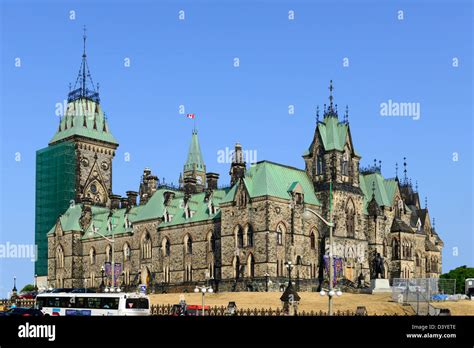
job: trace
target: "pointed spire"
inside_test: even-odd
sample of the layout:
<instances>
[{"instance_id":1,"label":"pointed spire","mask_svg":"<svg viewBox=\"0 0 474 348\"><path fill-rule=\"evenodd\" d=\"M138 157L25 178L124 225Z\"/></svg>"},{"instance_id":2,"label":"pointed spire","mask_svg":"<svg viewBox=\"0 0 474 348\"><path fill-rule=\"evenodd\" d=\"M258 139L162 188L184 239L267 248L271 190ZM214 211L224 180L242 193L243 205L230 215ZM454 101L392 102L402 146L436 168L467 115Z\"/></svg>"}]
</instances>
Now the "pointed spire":
<instances>
[{"instance_id":1,"label":"pointed spire","mask_svg":"<svg viewBox=\"0 0 474 348\"><path fill-rule=\"evenodd\" d=\"M398 182L398 162L396 162L395 167L396 175L396 179Z\"/></svg>"},{"instance_id":2,"label":"pointed spire","mask_svg":"<svg viewBox=\"0 0 474 348\"><path fill-rule=\"evenodd\" d=\"M379 165L379 170L381 174L382 166L381 168L382 164L382 161L380 160L378 161Z\"/></svg>"},{"instance_id":3,"label":"pointed spire","mask_svg":"<svg viewBox=\"0 0 474 348\"><path fill-rule=\"evenodd\" d=\"M425 198L425 209L428 209L428 200L426 195Z\"/></svg>"},{"instance_id":4,"label":"pointed spire","mask_svg":"<svg viewBox=\"0 0 474 348\"><path fill-rule=\"evenodd\" d=\"M433 216L432 221L432 229L435 230L435 219Z\"/></svg>"},{"instance_id":5,"label":"pointed spire","mask_svg":"<svg viewBox=\"0 0 474 348\"><path fill-rule=\"evenodd\" d=\"M104 111L103 123L103 127L102 131L105 132L107 132L107 128L106 125L107 121L107 117Z\"/></svg>"},{"instance_id":6,"label":"pointed spire","mask_svg":"<svg viewBox=\"0 0 474 348\"><path fill-rule=\"evenodd\" d=\"M418 192L418 183L416 180L415 185L415 192Z\"/></svg>"},{"instance_id":7,"label":"pointed spire","mask_svg":"<svg viewBox=\"0 0 474 348\"><path fill-rule=\"evenodd\" d=\"M316 119L318 125L319 122L319 104L316 109Z\"/></svg>"},{"instance_id":8,"label":"pointed spire","mask_svg":"<svg viewBox=\"0 0 474 348\"><path fill-rule=\"evenodd\" d=\"M348 121L348 117L349 109L347 104L346 107L344 118L344 123L346 124L350 123Z\"/></svg>"},{"instance_id":9,"label":"pointed spire","mask_svg":"<svg viewBox=\"0 0 474 348\"><path fill-rule=\"evenodd\" d=\"M58 132L61 132L61 120L62 120L60 116L59 119L59 123Z\"/></svg>"},{"instance_id":10,"label":"pointed spire","mask_svg":"<svg viewBox=\"0 0 474 348\"><path fill-rule=\"evenodd\" d=\"M83 45L82 65L82 84L81 82L82 90L82 95L85 96L86 94L86 48L86 38L87 40L86 31L86 27L84 24Z\"/></svg>"},{"instance_id":11,"label":"pointed spire","mask_svg":"<svg viewBox=\"0 0 474 348\"><path fill-rule=\"evenodd\" d=\"M184 172L188 171L197 170L195 171L205 172L205 166L202 155L199 142L197 129L195 127L192 132L192 137L188 152L187 160L184 166Z\"/></svg>"}]
</instances>

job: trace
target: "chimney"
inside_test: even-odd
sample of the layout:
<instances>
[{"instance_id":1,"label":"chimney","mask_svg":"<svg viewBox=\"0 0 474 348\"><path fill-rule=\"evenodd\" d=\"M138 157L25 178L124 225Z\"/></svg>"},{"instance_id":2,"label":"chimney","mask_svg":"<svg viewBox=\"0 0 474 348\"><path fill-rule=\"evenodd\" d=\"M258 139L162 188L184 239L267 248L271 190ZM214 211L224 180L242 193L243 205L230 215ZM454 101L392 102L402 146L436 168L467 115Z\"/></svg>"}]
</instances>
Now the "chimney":
<instances>
[{"instance_id":1,"label":"chimney","mask_svg":"<svg viewBox=\"0 0 474 348\"><path fill-rule=\"evenodd\" d=\"M218 186L218 182L219 174L215 173L206 173L207 189L210 190L217 190Z\"/></svg>"},{"instance_id":2,"label":"chimney","mask_svg":"<svg viewBox=\"0 0 474 348\"><path fill-rule=\"evenodd\" d=\"M145 178L147 178L148 192L150 198L157 189L158 179L158 177L153 175L149 175Z\"/></svg>"},{"instance_id":3,"label":"chimney","mask_svg":"<svg viewBox=\"0 0 474 348\"><path fill-rule=\"evenodd\" d=\"M122 197L120 200L122 210L123 209L128 209L129 203L128 198L126 197Z\"/></svg>"},{"instance_id":4,"label":"chimney","mask_svg":"<svg viewBox=\"0 0 474 348\"><path fill-rule=\"evenodd\" d=\"M112 194L111 196L110 194L111 205L111 209L118 209L120 208L120 204L121 196L119 195Z\"/></svg>"},{"instance_id":5,"label":"chimney","mask_svg":"<svg viewBox=\"0 0 474 348\"><path fill-rule=\"evenodd\" d=\"M192 194L196 193L196 187L197 179L193 177L185 177L184 180L184 190L186 194Z\"/></svg>"},{"instance_id":6,"label":"chimney","mask_svg":"<svg viewBox=\"0 0 474 348\"><path fill-rule=\"evenodd\" d=\"M138 192L134 191L126 191L126 193L128 200L128 204L130 208L137 205L137 200Z\"/></svg>"},{"instance_id":7,"label":"chimney","mask_svg":"<svg viewBox=\"0 0 474 348\"><path fill-rule=\"evenodd\" d=\"M246 167L246 163L244 162L243 155L242 147L240 143L236 143L232 162L230 171L231 181L231 185L233 185L241 179L245 177Z\"/></svg>"}]
</instances>

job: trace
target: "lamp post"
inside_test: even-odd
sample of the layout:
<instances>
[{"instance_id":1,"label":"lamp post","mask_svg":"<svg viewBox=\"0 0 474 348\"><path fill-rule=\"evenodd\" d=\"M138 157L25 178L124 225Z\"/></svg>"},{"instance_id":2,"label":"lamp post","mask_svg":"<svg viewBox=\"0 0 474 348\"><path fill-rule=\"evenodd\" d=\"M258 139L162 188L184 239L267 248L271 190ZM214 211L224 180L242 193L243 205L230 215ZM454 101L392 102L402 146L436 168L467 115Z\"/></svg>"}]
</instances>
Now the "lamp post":
<instances>
[{"instance_id":1,"label":"lamp post","mask_svg":"<svg viewBox=\"0 0 474 348\"><path fill-rule=\"evenodd\" d=\"M311 215L314 215L320 219L325 225L329 227L329 289L328 293L329 299L328 309L329 315L333 315L333 306L332 299L335 294L339 296L342 294L340 291L334 292L333 287L333 282L334 276L333 271L333 229L334 225L333 221L332 200L332 179L330 182L330 194L329 221L325 220L321 215L314 211L306 207L303 215L303 219L308 220L311 218ZM322 295L326 294L322 289L321 294Z\"/></svg>"},{"instance_id":2,"label":"lamp post","mask_svg":"<svg viewBox=\"0 0 474 348\"><path fill-rule=\"evenodd\" d=\"M265 291L268 292L269 288L268 289L269 281L269 275L267 271L264 276L265 276L265 282L266 286L265 287Z\"/></svg>"},{"instance_id":3,"label":"lamp post","mask_svg":"<svg viewBox=\"0 0 474 348\"><path fill-rule=\"evenodd\" d=\"M37 277L38 277L36 273L34 276L34 290L37 291L38 291L37 282Z\"/></svg>"},{"instance_id":4,"label":"lamp post","mask_svg":"<svg viewBox=\"0 0 474 348\"><path fill-rule=\"evenodd\" d=\"M110 228L111 234L111 238L105 236L99 232L97 230L93 225L89 233L92 237L95 233L96 234L101 237L108 241L112 245L111 266L111 274L112 282L111 287L115 289L115 254L115 250L114 223L114 218L112 215L111 219ZM103 279L102 282L103 284Z\"/></svg>"},{"instance_id":5,"label":"lamp post","mask_svg":"<svg viewBox=\"0 0 474 348\"><path fill-rule=\"evenodd\" d=\"M101 267L101 283L100 288L103 289L104 289L105 286L104 281L104 275L105 269L103 265Z\"/></svg>"},{"instance_id":6,"label":"lamp post","mask_svg":"<svg viewBox=\"0 0 474 348\"><path fill-rule=\"evenodd\" d=\"M209 286L196 286L194 290L195 293L199 293L200 292L202 296L202 316L205 316L205 307L204 309L205 301L205 294L208 293L213 293L213 288Z\"/></svg>"},{"instance_id":7,"label":"lamp post","mask_svg":"<svg viewBox=\"0 0 474 348\"><path fill-rule=\"evenodd\" d=\"M288 286L292 286L291 273L291 272L293 268L292 262L290 261L286 262L285 264L288 270L289 281Z\"/></svg>"}]
</instances>

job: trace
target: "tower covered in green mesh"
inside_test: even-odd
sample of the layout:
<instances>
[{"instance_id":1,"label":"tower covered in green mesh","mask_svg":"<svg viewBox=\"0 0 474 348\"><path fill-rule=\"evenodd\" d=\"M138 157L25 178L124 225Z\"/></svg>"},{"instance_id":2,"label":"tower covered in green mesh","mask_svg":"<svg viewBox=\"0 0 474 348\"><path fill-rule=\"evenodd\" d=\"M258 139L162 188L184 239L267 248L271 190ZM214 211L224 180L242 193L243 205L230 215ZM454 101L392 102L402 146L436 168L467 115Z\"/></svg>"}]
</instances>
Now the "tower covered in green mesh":
<instances>
[{"instance_id":1,"label":"tower covered in green mesh","mask_svg":"<svg viewBox=\"0 0 474 348\"><path fill-rule=\"evenodd\" d=\"M39 276L47 276L47 259L48 255L47 246L47 233L56 222L57 218L67 210L71 200L75 200L76 170L76 165L75 144L71 142L62 142L37 151L36 156L36 191L35 232L35 242L37 246L37 260L35 266L35 273Z\"/></svg>"},{"instance_id":2,"label":"tower covered in green mesh","mask_svg":"<svg viewBox=\"0 0 474 348\"><path fill-rule=\"evenodd\" d=\"M68 94L67 105L56 132L46 147L36 152L36 189L35 212L35 243L37 247L37 259L35 265L35 274L39 277L48 276L48 257L47 234L55 224L57 220L68 208L74 202L80 202L84 194L83 190L89 182L85 180L89 175L81 166L85 160L92 164L89 171L98 171L105 166L100 175L111 173L112 157L118 143L110 132L107 120L101 107L98 89L94 86L87 63L85 47L86 36L84 34L84 48L80 70L73 89ZM101 182L99 174L92 183L94 188L99 187L99 182L104 185L103 199L97 203L106 204L111 187L111 175ZM95 144L94 150L87 152L85 144ZM97 164L93 165L93 161L100 159L102 167Z\"/></svg>"}]
</instances>

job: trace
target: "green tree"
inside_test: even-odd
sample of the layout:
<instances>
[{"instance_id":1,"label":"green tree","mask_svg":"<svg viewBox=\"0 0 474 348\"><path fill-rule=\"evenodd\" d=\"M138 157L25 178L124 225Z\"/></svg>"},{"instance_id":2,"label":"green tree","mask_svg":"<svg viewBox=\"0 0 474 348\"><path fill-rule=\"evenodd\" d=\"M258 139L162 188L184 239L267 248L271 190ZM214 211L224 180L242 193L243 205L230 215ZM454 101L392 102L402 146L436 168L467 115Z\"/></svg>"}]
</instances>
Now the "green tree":
<instances>
[{"instance_id":1,"label":"green tree","mask_svg":"<svg viewBox=\"0 0 474 348\"><path fill-rule=\"evenodd\" d=\"M35 286L31 284L28 284L24 286L21 291L23 294L23 292L27 292L34 291L35 290Z\"/></svg>"},{"instance_id":2,"label":"green tree","mask_svg":"<svg viewBox=\"0 0 474 348\"><path fill-rule=\"evenodd\" d=\"M452 270L447 273L441 275L440 278L447 279L455 279L456 281L456 292L459 293L464 294L465 292L465 279L470 278L474 278L474 268L469 268L465 265L461 266L456 268L457 269Z\"/></svg>"}]
</instances>

